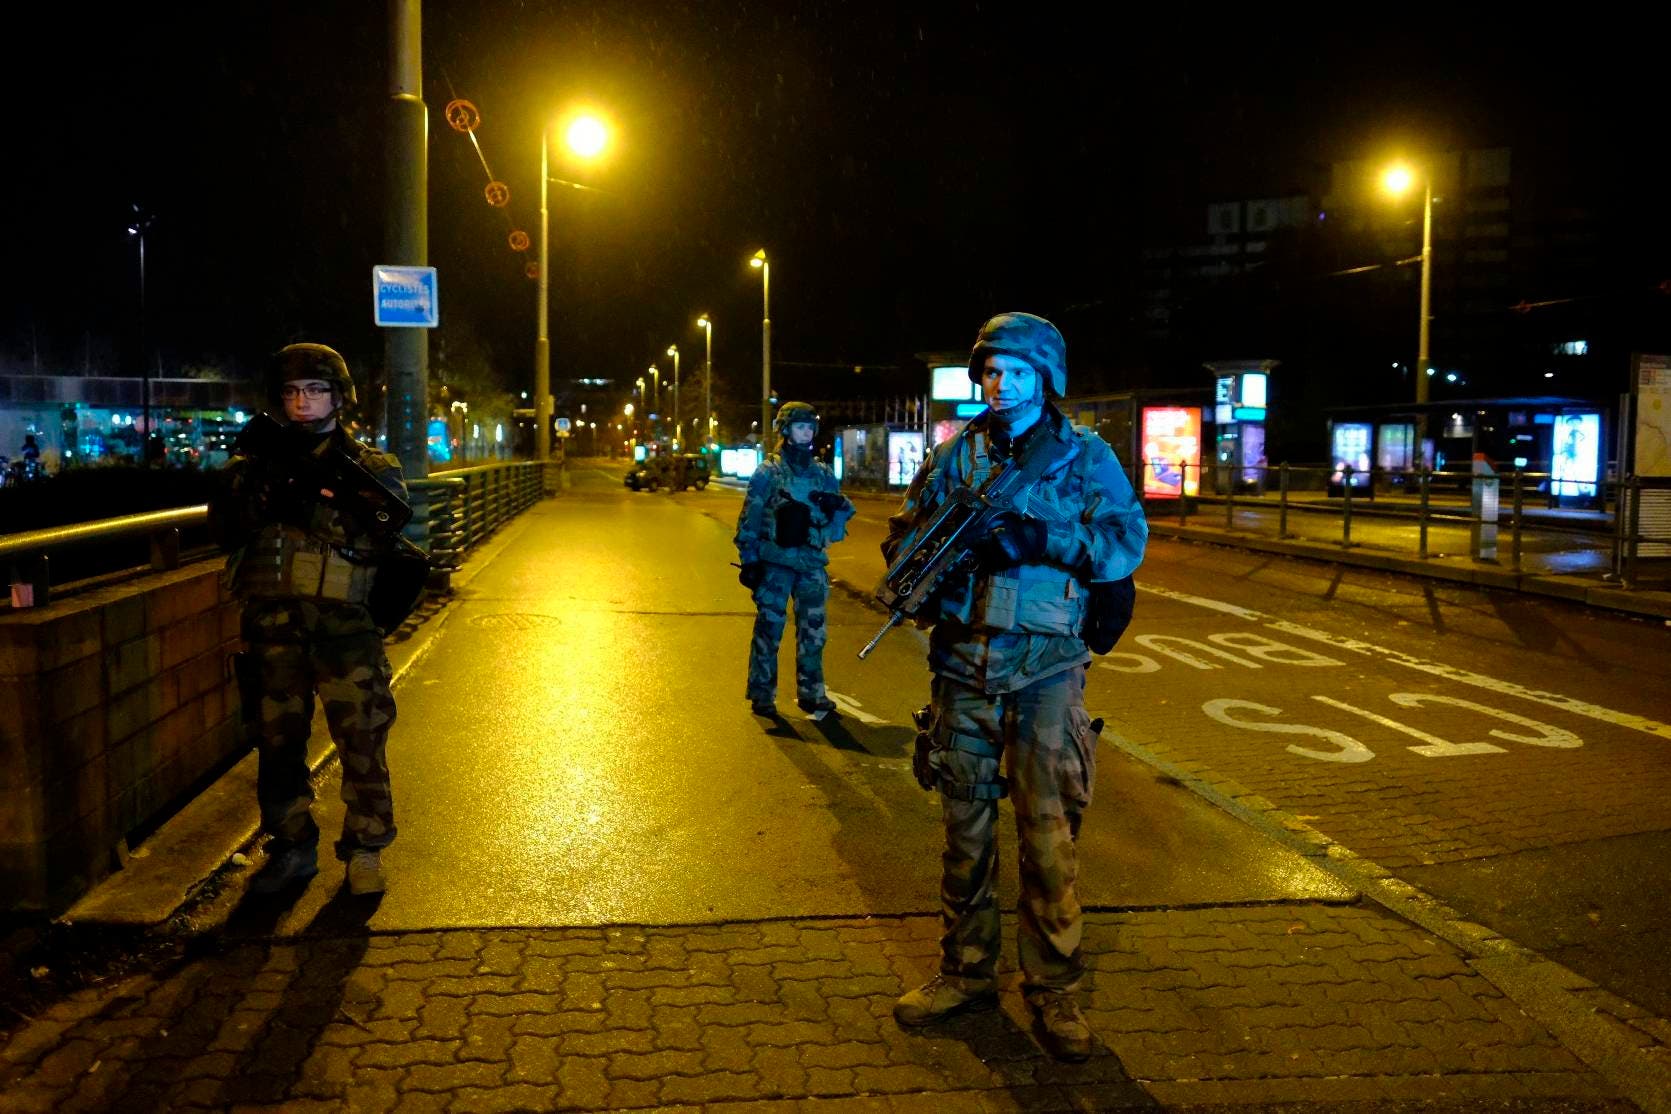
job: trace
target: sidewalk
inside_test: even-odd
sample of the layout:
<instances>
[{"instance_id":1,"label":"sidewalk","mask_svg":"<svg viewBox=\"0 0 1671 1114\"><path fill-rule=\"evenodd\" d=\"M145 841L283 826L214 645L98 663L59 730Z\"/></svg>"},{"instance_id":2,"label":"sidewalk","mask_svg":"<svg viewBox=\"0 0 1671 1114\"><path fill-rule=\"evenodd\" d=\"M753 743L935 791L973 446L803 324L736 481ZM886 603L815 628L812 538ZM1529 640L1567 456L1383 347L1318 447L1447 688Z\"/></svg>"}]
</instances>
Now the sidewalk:
<instances>
[{"instance_id":1,"label":"sidewalk","mask_svg":"<svg viewBox=\"0 0 1671 1114\"><path fill-rule=\"evenodd\" d=\"M1444 941L1370 906L1295 905L1089 913L1086 948L1093 972L1085 1000L1100 1045L1089 1063L1063 1066L1045 1057L1033 1039L1010 959L1001 1009L914 1034L891 1020L892 998L934 970L938 919L919 917L638 928L353 935L354 901L334 900L318 936L286 941L230 940L215 954L68 998L20 1031L0 1052L5 1109L23 1111L182 1109L413 1111L708 1109L769 1112L1102 1110L1204 1104L1420 1104L1461 1111L1489 1104L1596 1111L1637 1109Z\"/></svg>"}]
</instances>

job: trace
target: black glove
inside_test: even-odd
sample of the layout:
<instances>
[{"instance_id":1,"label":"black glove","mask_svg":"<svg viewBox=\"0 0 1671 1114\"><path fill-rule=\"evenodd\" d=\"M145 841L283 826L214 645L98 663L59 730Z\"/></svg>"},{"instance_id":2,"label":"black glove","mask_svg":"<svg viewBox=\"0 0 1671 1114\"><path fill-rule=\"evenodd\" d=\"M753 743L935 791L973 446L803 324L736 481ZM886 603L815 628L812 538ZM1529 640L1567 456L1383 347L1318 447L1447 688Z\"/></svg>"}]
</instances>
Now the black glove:
<instances>
[{"instance_id":1,"label":"black glove","mask_svg":"<svg viewBox=\"0 0 1671 1114\"><path fill-rule=\"evenodd\" d=\"M1006 512L996 518L990 532L979 542L981 567L988 571L1032 562L1044 557L1049 531L1044 522L1036 519L1028 519L1012 512Z\"/></svg>"},{"instance_id":2,"label":"black glove","mask_svg":"<svg viewBox=\"0 0 1671 1114\"><path fill-rule=\"evenodd\" d=\"M1131 621L1135 599L1135 589L1132 577L1128 576L1122 580L1092 584L1088 612L1082 634L1086 646L1095 654L1102 655L1113 649Z\"/></svg>"},{"instance_id":3,"label":"black glove","mask_svg":"<svg viewBox=\"0 0 1671 1114\"><path fill-rule=\"evenodd\" d=\"M742 564L738 575L739 584L752 591L762 583L765 577L765 564L760 561L751 561Z\"/></svg>"},{"instance_id":4,"label":"black glove","mask_svg":"<svg viewBox=\"0 0 1671 1114\"><path fill-rule=\"evenodd\" d=\"M817 491L811 494L810 499L813 504L827 516L834 516L846 502L845 498L838 492Z\"/></svg>"}]
</instances>

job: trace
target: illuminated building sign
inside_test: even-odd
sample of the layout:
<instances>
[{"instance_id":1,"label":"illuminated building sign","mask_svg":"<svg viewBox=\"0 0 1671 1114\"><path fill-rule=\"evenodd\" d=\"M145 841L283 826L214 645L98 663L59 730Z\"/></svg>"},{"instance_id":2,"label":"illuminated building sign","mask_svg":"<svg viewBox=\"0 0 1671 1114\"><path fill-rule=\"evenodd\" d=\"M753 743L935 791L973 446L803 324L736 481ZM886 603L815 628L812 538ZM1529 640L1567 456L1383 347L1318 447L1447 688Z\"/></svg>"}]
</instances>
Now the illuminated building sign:
<instances>
[{"instance_id":1,"label":"illuminated building sign","mask_svg":"<svg viewBox=\"0 0 1671 1114\"><path fill-rule=\"evenodd\" d=\"M1144 407L1142 413L1143 449L1142 494L1148 498L1176 498L1182 495L1196 496L1199 490L1201 445L1201 411L1192 407Z\"/></svg>"},{"instance_id":2,"label":"illuminated building sign","mask_svg":"<svg viewBox=\"0 0 1671 1114\"><path fill-rule=\"evenodd\" d=\"M978 385L970 380L968 367L963 365L932 367L931 396L934 401L968 401L978 399Z\"/></svg>"}]
</instances>

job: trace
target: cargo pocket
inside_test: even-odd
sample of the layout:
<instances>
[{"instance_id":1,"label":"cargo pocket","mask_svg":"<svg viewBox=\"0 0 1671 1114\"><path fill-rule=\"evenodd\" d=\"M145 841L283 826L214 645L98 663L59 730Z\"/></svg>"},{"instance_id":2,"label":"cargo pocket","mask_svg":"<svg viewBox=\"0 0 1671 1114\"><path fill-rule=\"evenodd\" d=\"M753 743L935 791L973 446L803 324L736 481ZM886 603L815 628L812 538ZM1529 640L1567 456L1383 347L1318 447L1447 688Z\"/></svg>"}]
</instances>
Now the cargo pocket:
<instances>
[{"instance_id":1,"label":"cargo pocket","mask_svg":"<svg viewBox=\"0 0 1671 1114\"><path fill-rule=\"evenodd\" d=\"M1080 810L1087 808L1091 802L1096 768L1096 747L1104 722L1101 718L1093 719L1083 707L1076 707L1069 710L1069 734L1073 754L1068 763L1076 768L1063 774L1064 790L1075 802Z\"/></svg>"}]
</instances>

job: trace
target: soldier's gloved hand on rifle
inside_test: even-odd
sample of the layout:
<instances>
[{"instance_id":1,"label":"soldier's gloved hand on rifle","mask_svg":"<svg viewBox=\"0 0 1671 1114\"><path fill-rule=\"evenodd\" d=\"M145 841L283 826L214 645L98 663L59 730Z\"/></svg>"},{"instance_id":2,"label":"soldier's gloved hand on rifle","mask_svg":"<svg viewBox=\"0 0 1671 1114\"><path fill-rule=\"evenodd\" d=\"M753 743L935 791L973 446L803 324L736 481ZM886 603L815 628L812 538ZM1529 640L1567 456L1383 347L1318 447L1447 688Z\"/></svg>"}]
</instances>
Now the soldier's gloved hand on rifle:
<instances>
[{"instance_id":1,"label":"soldier's gloved hand on rifle","mask_svg":"<svg viewBox=\"0 0 1671 1114\"><path fill-rule=\"evenodd\" d=\"M765 564L760 561L751 561L741 565L738 578L740 584L751 591L758 587L763 581L765 576Z\"/></svg>"},{"instance_id":2,"label":"soldier's gloved hand on rifle","mask_svg":"<svg viewBox=\"0 0 1671 1114\"><path fill-rule=\"evenodd\" d=\"M845 497L836 492L818 491L810 495L811 502L822 512L827 516L834 516L846 502Z\"/></svg>"},{"instance_id":3,"label":"soldier's gloved hand on rifle","mask_svg":"<svg viewBox=\"0 0 1671 1114\"><path fill-rule=\"evenodd\" d=\"M1112 650L1131 621L1135 598L1134 580L1129 576L1117 581L1092 583L1089 604L1082 635L1087 648L1097 655L1107 654Z\"/></svg>"},{"instance_id":4,"label":"soldier's gloved hand on rifle","mask_svg":"<svg viewBox=\"0 0 1671 1114\"><path fill-rule=\"evenodd\" d=\"M991 529L979 543L980 567L985 571L1007 568L1035 561L1044 556L1048 537L1048 528L1041 520L1025 518L1012 511L997 516Z\"/></svg>"}]
</instances>

